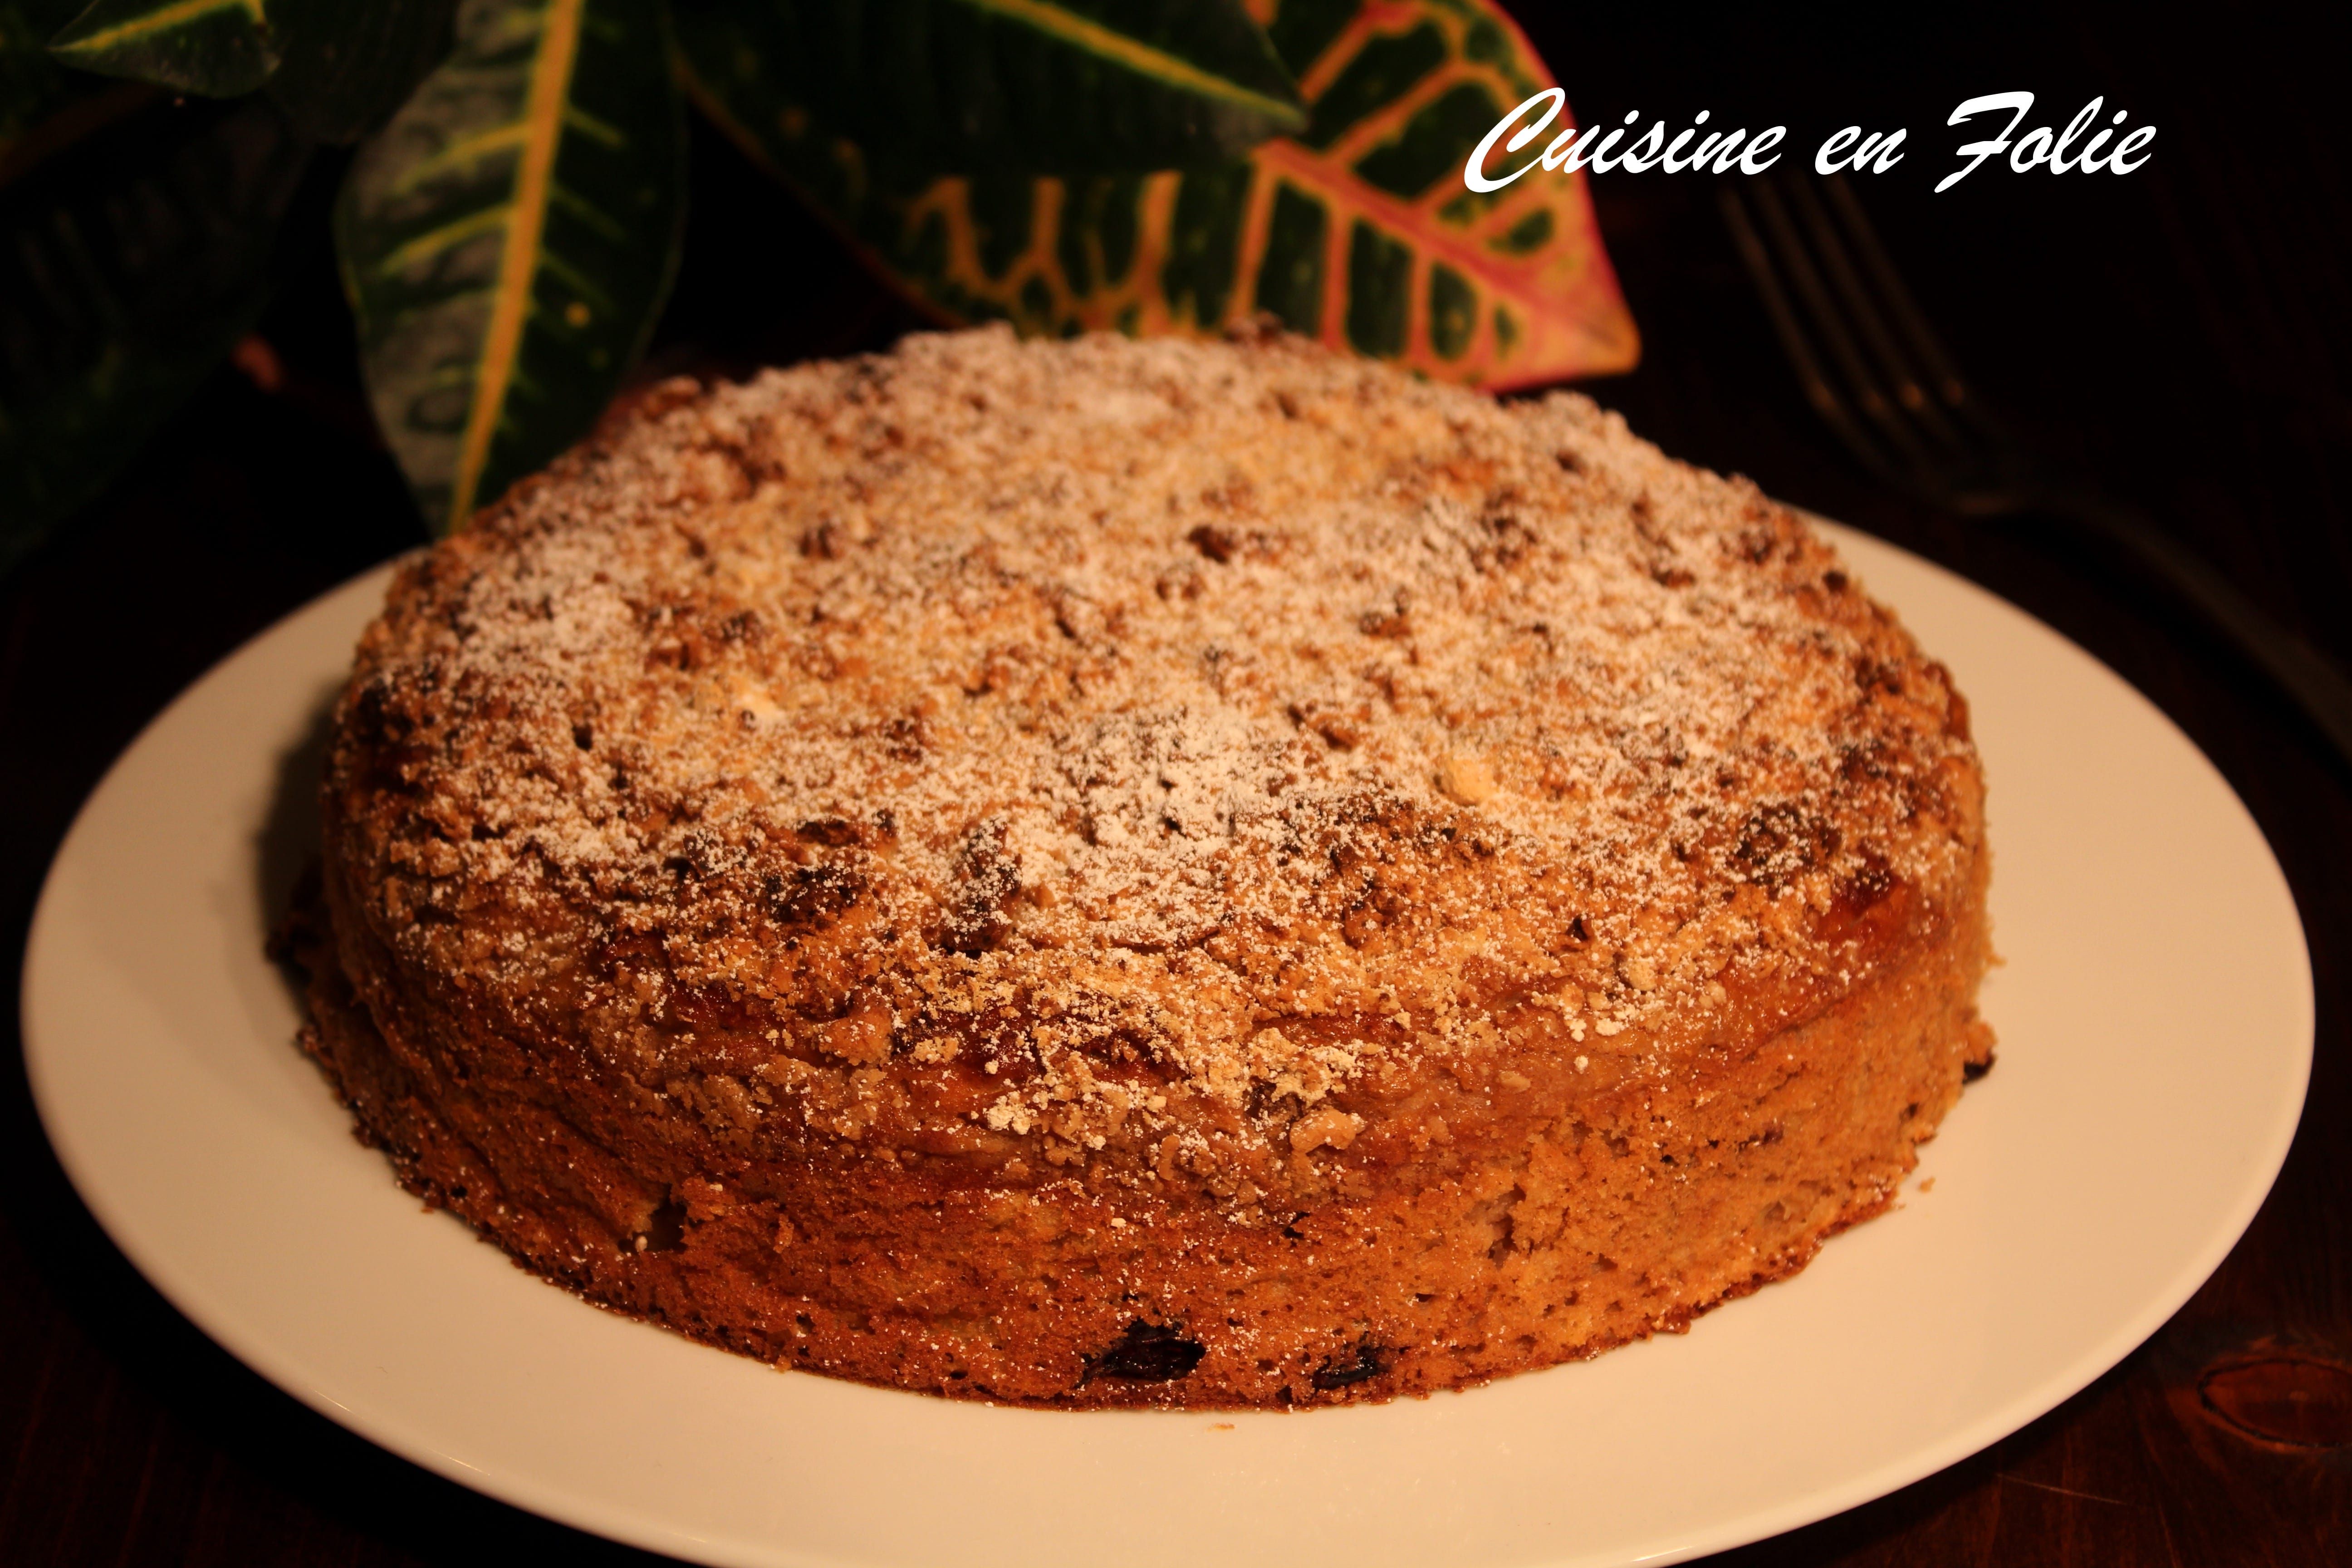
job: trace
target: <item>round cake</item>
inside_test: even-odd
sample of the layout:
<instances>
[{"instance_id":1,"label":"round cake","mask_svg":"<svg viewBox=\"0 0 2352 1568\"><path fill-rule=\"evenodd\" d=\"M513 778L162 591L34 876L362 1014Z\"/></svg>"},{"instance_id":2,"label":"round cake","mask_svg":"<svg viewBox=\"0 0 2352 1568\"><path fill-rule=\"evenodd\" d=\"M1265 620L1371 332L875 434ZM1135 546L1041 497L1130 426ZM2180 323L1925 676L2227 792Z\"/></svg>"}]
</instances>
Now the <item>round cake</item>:
<instances>
[{"instance_id":1,"label":"round cake","mask_svg":"<svg viewBox=\"0 0 2352 1568\"><path fill-rule=\"evenodd\" d=\"M915 1390L1043 1405L1304 1406L1457 1387L1642 1338L1801 1267L1826 1236L1882 1209L1992 1044L1973 1001L1989 957L1981 775L1961 696L1801 521L1748 485L1671 462L1581 395L1506 404L1285 339L1024 342L995 331L912 338L889 355L771 372L740 386L670 383L402 572L341 699L325 786L323 906L307 924L314 1052L404 1184L581 1296L782 1365Z\"/></svg>"}]
</instances>

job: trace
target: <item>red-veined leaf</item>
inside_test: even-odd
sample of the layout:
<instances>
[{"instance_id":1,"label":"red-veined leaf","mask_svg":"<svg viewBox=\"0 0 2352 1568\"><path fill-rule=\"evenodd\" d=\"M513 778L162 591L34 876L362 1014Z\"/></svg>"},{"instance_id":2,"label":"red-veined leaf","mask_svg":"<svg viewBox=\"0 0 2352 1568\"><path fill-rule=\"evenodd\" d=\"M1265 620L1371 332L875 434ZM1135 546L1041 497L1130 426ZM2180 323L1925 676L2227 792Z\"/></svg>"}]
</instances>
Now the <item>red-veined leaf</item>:
<instances>
[{"instance_id":1,"label":"red-veined leaf","mask_svg":"<svg viewBox=\"0 0 2352 1568\"><path fill-rule=\"evenodd\" d=\"M1263 310L1329 344L1387 357L1432 376L1502 389L1623 370L1638 358L1638 339L1603 251L1582 176L1538 172L1489 196L1471 194L1461 174L1471 149L1510 107L1554 82L1517 26L1485 0L1288 0L1265 11L1269 35L1298 79L1310 121L1299 134L1262 142L1246 159L1178 172L1065 180L1003 175L940 177L875 158L772 88L779 76L754 37L716 29L684 34L692 93L718 122L841 224L917 300L950 320L1009 319L1026 331L1213 332Z\"/></svg>"}]
</instances>

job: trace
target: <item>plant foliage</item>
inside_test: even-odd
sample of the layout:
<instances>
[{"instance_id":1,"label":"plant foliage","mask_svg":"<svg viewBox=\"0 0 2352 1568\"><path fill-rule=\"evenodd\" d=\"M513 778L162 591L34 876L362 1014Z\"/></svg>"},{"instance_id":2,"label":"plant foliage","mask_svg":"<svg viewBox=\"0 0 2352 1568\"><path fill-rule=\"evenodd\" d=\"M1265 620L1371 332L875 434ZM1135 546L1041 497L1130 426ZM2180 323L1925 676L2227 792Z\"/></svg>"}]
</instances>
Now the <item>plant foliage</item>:
<instances>
[{"instance_id":1,"label":"plant foliage","mask_svg":"<svg viewBox=\"0 0 2352 1568\"><path fill-rule=\"evenodd\" d=\"M1307 120L1294 84L1266 36L1235 0L776 0L753 5L721 0L678 0L678 24L702 59L718 50L752 52L766 90L905 162L960 172L1006 167L1045 173L1160 168L1209 163L1240 154L1269 135L1302 129Z\"/></svg>"},{"instance_id":2,"label":"plant foliage","mask_svg":"<svg viewBox=\"0 0 2352 1568\"><path fill-rule=\"evenodd\" d=\"M433 526L449 529L585 433L629 374L665 301L681 244L687 97L852 237L870 262L943 320L1009 319L1028 331L1208 332L1264 311L1302 332L1448 379L1505 386L1622 368L1636 350L1579 180L1523 181L1490 198L1469 195L1457 170L1503 110L1551 81L1521 35L1488 0L0 0L0 559L74 506L245 332L266 298L272 240L311 145L358 142L332 222L376 418ZM205 117L163 109L156 93L246 100Z\"/></svg>"},{"instance_id":3,"label":"plant foliage","mask_svg":"<svg viewBox=\"0 0 2352 1568\"><path fill-rule=\"evenodd\" d=\"M467 0L454 52L360 153L335 216L337 246L358 321L376 419L433 523L451 527L576 440L602 412L642 347L669 285L683 215L683 126L662 8L653 0Z\"/></svg>"},{"instance_id":4,"label":"plant foliage","mask_svg":"<svg viewBox=\"0 0 2352 1568\"><path fill-rule=\"evenodd\" d=\"M100 74L144 80L179 91L214 97L236 97L260 88L280 63L280 27L274 26L268 0L96 0L55 38L52 51L68 65Z\"/></svg>"},{"instance_id":5,"label":"plant foliage","mask_svg":"<svg viewBox=\"0 0 2352 1568\"><path fill-rule=\"evenodd\" d=\"M1554 83L1508 17L1482 0L1428 0L1360 6L1349 0L1282 0L1270 36L1307 96L1308 122L1231 161L1153 174L1053 179L1013 169L958 177L887 145L869 146L796 95L785 37L757 7L682 16L690 90L730 135L842 226L918 300L950 321L1011 320L1025 331L1213 332L1260 311L1332 346L1394 359L1432 376L1504 389L1629 368L1638 342L1610 270L1581 179L1523 180L1491 196L1473 195L1458 176L1471 151L1509 106Z\"/></svg>"},{"instance_id":6,"label":"plant foliage","mask_svg":"<svg viewBox=\"0 0 2352 1568\"><path fill-rule=\"evenodd\" d=\"M29 549L48 524L88 500L127 461L141 441L204 382L258 315L268 297L270 251L306 163L306 150L267 105L248 102L177 117L156 136L103 136L71 168L40 167L8 186L0 207L0 567Z\"/></svg>"}]
</instances>

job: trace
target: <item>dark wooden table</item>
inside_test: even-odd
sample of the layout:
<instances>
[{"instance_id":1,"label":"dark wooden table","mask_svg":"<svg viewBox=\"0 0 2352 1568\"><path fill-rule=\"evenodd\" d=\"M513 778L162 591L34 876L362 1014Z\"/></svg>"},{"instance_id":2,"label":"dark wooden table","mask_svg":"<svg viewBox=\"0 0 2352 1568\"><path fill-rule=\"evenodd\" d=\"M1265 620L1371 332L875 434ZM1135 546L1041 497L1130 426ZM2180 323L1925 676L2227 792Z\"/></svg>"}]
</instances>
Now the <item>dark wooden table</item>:
<instances>
[{"instance_id":1,"label":"dark wooden table","mask_svg":"<svg viewBox=\"0 0 2352 1568\"><path fill-rule=\"evenodd\" d=\"M1914 161L1864 190L1893 251L1976 380L2042 444L2147 510L2280 620L2352 667L2352 187L2335 81L2344 43L2303 25L1978 13L1903 22L1864 12L1715 25L1686 10L1643 19L1528 8L1529 26L1586 119L1713 109L1718 122L1789 123L1798 149L1844 123L1911 128ZM1718 226L1710 189L1685 177L1614 176L1597 183L1602 222L1647 343L1639 371L1589 389L1678 456L1750 474L1781 497L1860 525L1959 570L2063 629L2158 701L2221 767L2269 836L2299 900L2316 970L2318 1047L2307 1112L2282 1177L2242 1243L2170 1324L2075 1399L1986 1451L1888 1498L1722 1560L1749 1564L2294 1564L2352 1560L2352 781L2285 708L2160 590L2054 522L1967 523L1903 501L1850 466L1804 407ZM351 1437L243 1369L163 1302L108 1243L61 1176L37 1124L12 1044L0 1105L0 1563L82 1564L653 1561L483 1500ZM0 944L7 956L0 1028L16 1028L16 957L45 866L80 799L140 726L210 663L290 607L416 538L396 477L368 437L331 266L315 235L289 252L287 289L260 330L287 369L274 394L227 370L125 469L114 489L0 585ZM661 353L744 363L879 345L908 323L824 235L717 146L698 144L694 240ZM2126 180L1980 174L1945 197L1928 195L1960 99L2023 86L2070 110L2096 92L2160 128L2153 163ZM2182 970L2202 974L2196 930L2178 933Z\"/></svg>"}]
</instances>

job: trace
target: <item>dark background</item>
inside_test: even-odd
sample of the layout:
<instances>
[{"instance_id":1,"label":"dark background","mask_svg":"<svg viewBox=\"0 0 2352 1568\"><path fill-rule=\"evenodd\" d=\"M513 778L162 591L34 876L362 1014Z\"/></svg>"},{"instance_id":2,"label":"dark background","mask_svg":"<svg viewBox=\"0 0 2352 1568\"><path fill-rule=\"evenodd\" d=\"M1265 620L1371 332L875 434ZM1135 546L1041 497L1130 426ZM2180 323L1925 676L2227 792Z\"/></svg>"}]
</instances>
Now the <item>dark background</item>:
<instances>
[{"instance_id":1,"label":"dark background","mask_svg":"<svg viewBox=\"0 0 2352 1568\"><path fill-rule=\"evenodd\" d=\"M1515 6L1585 121L1711 110L1715 125L1788 123L1791 163L1842 124L1911 130L1906 162L1858 186L1895 258L1965 370L2037 443L2144 510L2281 621L2351 667L2352 279L2341 31L2233 13L2013 14L1959 8L1905 21L1856 9L1720 20L1689 9ZM396 475L371 435L320 211L340 169L315 167L284 247L281 292L259 330L285 368L274 393L226 367L89 507L0 584L0 1563L369 1563L652 1560L489 1502L351 1437L243 1369L162 1302L106 1241L59 1173L31 1110L15 1043L16 958L44 868L80 799L142 725L214 660L311 595L421 537ZM1778 496L1864 527L1958 570L2065 631L2158 701L2221 767L2268 834L2299 900L2316 973L2319 1034L2310 1103L2284 1174L2242 1245L2165 1330L2072 1402L1980 1454L1885 1500L1721 1560L1754 1564L2302 1563L2352 1558L2352 1301L2346 1269L2347 1135L2352 1135L2352 782L2295 715L2160 588L2054 521L1963 521L1904 500L1854 468L1806 408L1726 238L1706 179L1615 174L1593 183L1603 231L1646 342L1639 370L1585 388L1678 457L1752 476ZM698 134L688 256L655 362L740 365L880 346L915 322L820 228L716 140ZM2095 93L2159 129L2151 163L2129 177L2017 175L1990 163L1942 197L1929 194L1966 133L1943 125L1960 99L2022 87L2042 96L2031 123L2061 123ZM2206 984L2198 931L2181 931L2179 967Z\"/></svg>"}]
</instances>

